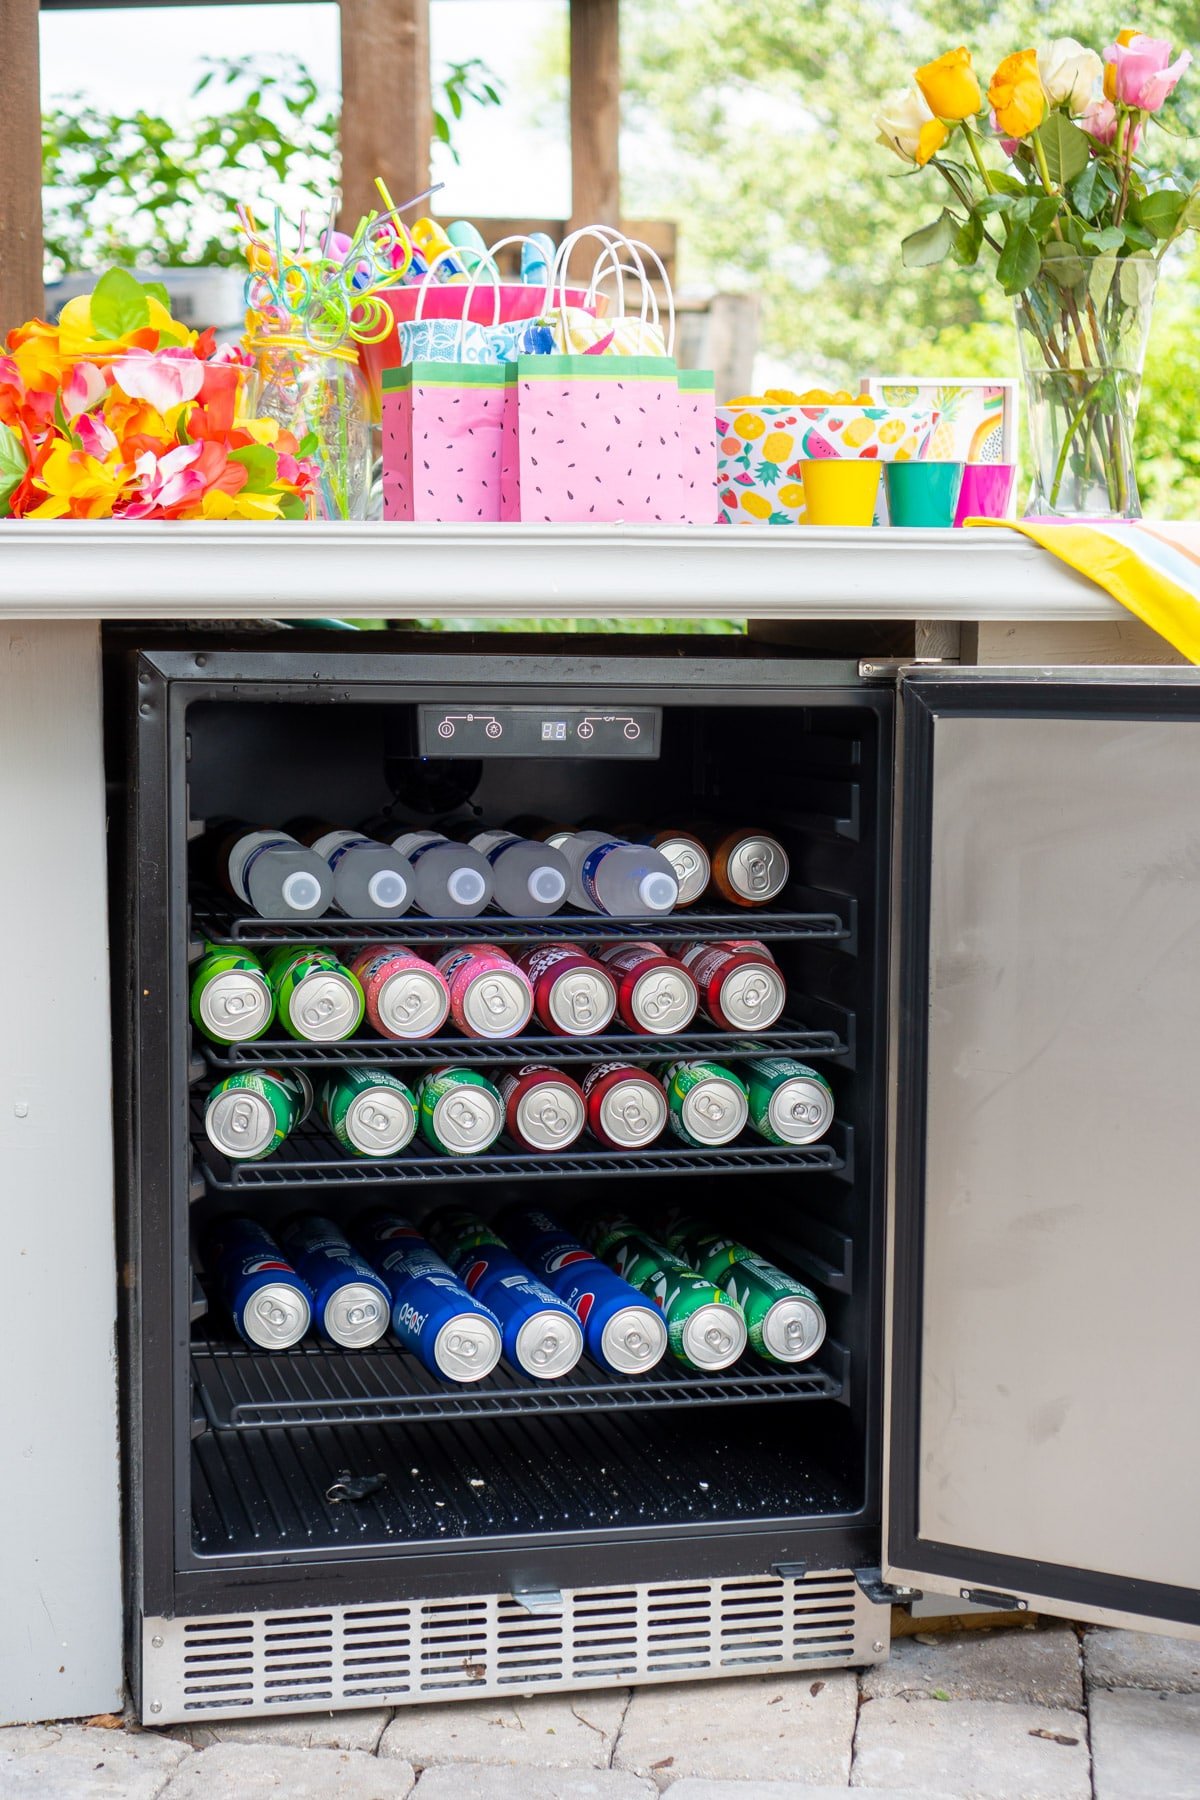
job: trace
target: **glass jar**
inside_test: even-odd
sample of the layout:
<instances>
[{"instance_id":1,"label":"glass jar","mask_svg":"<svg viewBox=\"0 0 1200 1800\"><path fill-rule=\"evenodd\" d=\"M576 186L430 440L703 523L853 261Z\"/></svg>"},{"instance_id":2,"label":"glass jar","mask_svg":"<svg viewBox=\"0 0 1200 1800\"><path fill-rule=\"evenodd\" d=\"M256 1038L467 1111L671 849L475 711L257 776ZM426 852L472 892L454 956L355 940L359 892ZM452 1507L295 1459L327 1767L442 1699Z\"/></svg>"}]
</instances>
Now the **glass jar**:
<instances>
[{"instance_id":1,"label":"glass jar","mask_svg":"<svg viewBox=\"0 0 1200 1800\"><path fill-rule=\"evenodd\" d=\"M300 336L260 336L250 341L261 383L256 408L258 416L274 418L302 444L307 437L316 441L311 453L319 468L314 509L319 519L361 520L367 516L371 479L372 439L368 389L353 348L313 345Z\"/></svg>"}]
</instances>

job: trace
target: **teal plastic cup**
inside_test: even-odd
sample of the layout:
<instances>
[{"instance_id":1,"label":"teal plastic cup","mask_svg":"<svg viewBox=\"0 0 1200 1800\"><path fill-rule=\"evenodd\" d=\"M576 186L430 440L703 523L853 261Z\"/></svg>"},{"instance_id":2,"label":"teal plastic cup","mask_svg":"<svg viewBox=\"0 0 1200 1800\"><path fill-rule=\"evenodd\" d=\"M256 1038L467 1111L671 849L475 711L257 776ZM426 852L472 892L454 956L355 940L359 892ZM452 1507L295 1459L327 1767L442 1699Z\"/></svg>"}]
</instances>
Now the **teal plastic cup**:
<instances>
[{"instance_id":1,"label":"teal plastic cup","mask_svg":"<svg viewBox=\"0 0 1200 1800\"><path fill-rule=\"evenodd\" d=\"M885 464L885 475L889 520L892 525L911 527L953 527L964 470L964 463L944 461L904 461Z\"/></svg>"}]
</instances>

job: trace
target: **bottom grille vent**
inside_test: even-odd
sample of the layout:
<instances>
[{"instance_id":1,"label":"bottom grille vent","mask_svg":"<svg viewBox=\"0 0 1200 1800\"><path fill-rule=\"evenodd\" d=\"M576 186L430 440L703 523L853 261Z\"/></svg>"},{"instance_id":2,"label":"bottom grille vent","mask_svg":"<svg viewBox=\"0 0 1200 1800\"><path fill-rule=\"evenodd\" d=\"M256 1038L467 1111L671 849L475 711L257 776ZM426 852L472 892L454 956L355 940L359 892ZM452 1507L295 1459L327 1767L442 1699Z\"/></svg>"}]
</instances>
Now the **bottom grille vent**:
<instances>
[{"instance_id":1,"label":"bottom grille vent","mask_svg":"<svg viewBox=\"0 0 1200 1800\"><path fill-rule=\"evenodd\" d=\"M411 1703L463 1697L736 1675L792 1667L857 1665L878 1660L887 1639L887 1608L869 1603L848 1572L797 1578L760 1577L566 1592L560 1615L531 1614L509 1597L493 1596L322 1611L175 1620L145 1619L143 1626L142 1714L145 1723Z\"/></svg>"}]
</instances>

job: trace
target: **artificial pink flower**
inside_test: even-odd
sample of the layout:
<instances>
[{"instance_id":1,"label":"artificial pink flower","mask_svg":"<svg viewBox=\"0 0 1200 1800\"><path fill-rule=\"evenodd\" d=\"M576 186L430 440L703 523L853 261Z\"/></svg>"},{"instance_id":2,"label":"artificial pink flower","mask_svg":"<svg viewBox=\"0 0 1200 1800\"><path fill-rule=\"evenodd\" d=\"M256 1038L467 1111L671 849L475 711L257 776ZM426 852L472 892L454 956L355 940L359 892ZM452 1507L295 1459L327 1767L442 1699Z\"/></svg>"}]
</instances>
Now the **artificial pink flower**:
<instances>
[{"instance_id":1,"label":"artificial pink flower","mask_svg":"<svg viewBox=\"0 0 1200 1800\"><path fill-rule=\"evenodd\" d=\"M1118 116L1114 103L1106 99L1092 102L1079 121L1083 130L1099 144L1109 146L1115 141L1118 123ZM1139 123L1134 125L1128 135L1128 149L1132 152L1137 149L1142 137L1142 127Z\"/></svg>"},{"instance_id":2,"label":"artificial pink flower","mask_svg":"<svg viewBox=\"0 0 1200 1800\"><path fill-rule=\"evenodd\" d=\"M89 411L104 395L107 384L103 373L94 363L80 362L73 367L61 390L64 412L69 420Z\"/></svg>"},{"instance_id":3,"label":"artificial pink flower","mask_svg":"<svg viewBox=\"0 0 1200 1800\"><path fill-rule=\"evenodd\" d=\"M160 458L149 451L138 457L135 466L139 496L126 511L126 516L135 517L143 516L152 511L166 511L188 503L202 494L205 484L201 475L194 467L201 455L201 446L196 444L179 445Z\"/></svg>"},{"instance_id":4,"label":"artificial pink flower","mask_svg":"<svg viewBox=\"0 0 1200 1800\"><path fill-rule=\"evenodd\" d=\"M192 350L184 348L167 348L156 352L133 350L116 363L114 373L119 386L129 398L143 400L163 415L181 403L194 399L199 393L204 380L205 365Z\"/></svg>"},{"instance_id":5,"label":"artificial pink flower","mask_svg":"<svg viewBox=\"0 0 1200 1800\"><path fill-rule=\"evenodd\" d=\"M75 419L74 428L84 452L99 462L105 462L112 453L117 450L119 443L117 436L105 421L102 415L85 411Z\"/></svg>"},{"instance_id":6,"label":"artificial pink flower","mask_svg":"<svg viewBox=\"0 0 1200 1800\"><path fill-rule=\"evenodd\" d=\"M1106 72L1106 94L1126 106L1148 112L1156 112L1161 108L1192 61L1191 52L1183 51L1174 63L1170 63L1171 47L1169 41L1136 34L1126 43L1116 42L1104 51L1105 62L1114 66L1111 81L1116 93L1110 93L1110 81Z\"/></svg>"}]
</instances>

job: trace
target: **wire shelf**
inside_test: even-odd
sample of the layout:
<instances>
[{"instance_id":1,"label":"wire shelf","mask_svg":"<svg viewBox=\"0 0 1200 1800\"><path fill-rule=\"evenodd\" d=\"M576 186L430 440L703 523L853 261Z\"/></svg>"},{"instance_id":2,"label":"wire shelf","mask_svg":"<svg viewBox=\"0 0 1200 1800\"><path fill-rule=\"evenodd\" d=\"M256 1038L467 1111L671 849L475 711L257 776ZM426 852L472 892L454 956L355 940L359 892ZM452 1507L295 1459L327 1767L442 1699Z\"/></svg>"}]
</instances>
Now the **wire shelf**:
<instances>
[{"instance_id":1,"label":"wire shelf","mask_svg":"<svg viewBox=\"0 0 1200 1800\"><path fill-rule=\"evenodd\" d=\"M800 1021L782 1017L774 1026L750 1035L735 1034L701 1023L698 1028L664 1037L624 1030L582 1039L558 1036L535 1026L521 1036L505 1040L482 1040L456 1035L416 1040L391 1040L374 1035L318 1044L286 1037L261 1038L241 1044L217 1045L196 1034L194 1041L207 1066L217 1070L250 1065L293 1066L372 1065L382 1067L421 1068L447 1062L475 1066L494 1066L500 1073L530 1062L584 1068L594 1061L620 1060L639 1064L666 1059L713 1056L722 1061L769 1053L813 1057L835 1057L847 1054L848 1047L836 1030L810 1028Z\"/></svg>"},{"instance_id":2,"label":"wire shelf","mask_svg":"<svg viewBox=\"0 0 1200 1800\"><path fill-rule=\"evenodd\" d=\"M688 1371L670 1359L638 1377L616 1375L584 1359L568 1377L540 1383L503 1365L481 1382L462 1385L442 1382L390 1340L366 1350L346 1351L309 1343L282 1353L262 1353L206 1334L192 1344L192 1373L197 1394L210 1429L235 1431L354 1423L407 1424L444 1420L611 1412L685 1405L720 1405L782 1400L846 1399L848 1351L827 1340L814 1363L777 1367L747 1356L731 1369L711 1376Z\"/></svg>"},{"instance_id":3,"label":"wire shelf","mask_svg":"<svg viewBox=\"0 0 1200 1800\"><path fill-rule=\"evenodd\" d=\"M431 1151L418 1139L396 1158L348 1158L336 1143L310 1121L293 1134L276 1154L259 1161L231 1162L219 1154L204 1135L199 1105L193 1138L199 1165L211 1190L242 1193L294 1188L365 1188L412 1182L524 1180L685 1174L750 1174L837 1171L846 1167L842 1151L829 1141L803 1146L779 1146L747 1134L728 1146L694 1149L668 1137L643 1150L611 1150L591 1140L583 1147L555 1154L537 1154L502 1146L484 1154L459 1157ZM839 1142L845 1141L846 1131L835 1122L832 1133Z\"/></svg>"}]
</instances>

